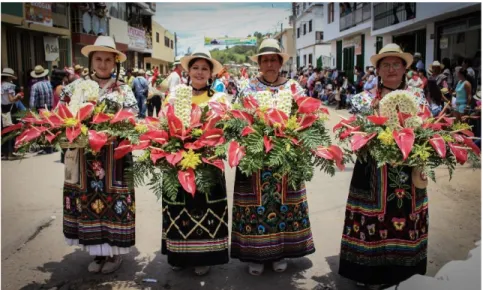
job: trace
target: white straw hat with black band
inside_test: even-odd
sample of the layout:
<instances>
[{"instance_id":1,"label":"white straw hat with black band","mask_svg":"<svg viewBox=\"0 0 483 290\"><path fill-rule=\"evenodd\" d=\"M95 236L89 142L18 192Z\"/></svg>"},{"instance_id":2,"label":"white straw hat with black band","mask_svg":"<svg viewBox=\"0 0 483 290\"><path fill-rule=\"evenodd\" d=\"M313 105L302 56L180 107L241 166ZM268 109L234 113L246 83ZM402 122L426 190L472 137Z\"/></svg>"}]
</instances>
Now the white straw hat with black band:
<instances>
[{"instance_id":1,"label":"white straw hat with black band","mask_svg":"<svg viewBox=\"0 0 483 290\"><path fill-rule=\"evenodd\" d=\"M31 73L31 77L36 78L40 78L44 77L48 75L49 71L48 69L44 69L43 66L39 65L37 65Z\"/></svg>"},{"instance_id":2,"label":"white straw hat with black band","mask_svg":"<svg viewBox=\"0 0 483 290\"><path fill-rule=\"evenodd\" d=\"M9 68L4 68L1 73L1 76L5 76L10 77L14 79L17 79L17 76L16 78L15 73L13 69Z\"/></svg>"},{"instance_id":3,"label":"white straw hat with black band","mask_svg":"<svg viewBox=\"0 0 483 290\"><path fill-rule=\"evenodd\" d=\"M223 65L216 60L212 58L210 53L208 50L202 49L204 50L200 50L193 52L190 56L186 56L182 57L180 61L181 65L185 71L189 71L188 65L189 63L192 59L201 58L205 59L213 64L213 70L212 74L217 74L223 69Z\"/></svg>"},{"instance_id":4,"label":"white straw hat with black band","mask_svg":"<svg viewBox=\"0 0 483 290\"><path fill-rule=\"evenodd\" d=\"M376 55L371 56L370 60L372 64L376 67L377 67L377 63L382 59L388 57L397 57L403 59L406 63L406 68L409 68L413 62L413 56L409 53L407 53L403 52L399 45L393 43L389 43L380 50L379 53L375 54Z\"/></svg>"},{"instance_id":5,"label":"white straw hat with black band","mask_svg":"<svg viewBox=\"0 0 483 290\"><path fill-rule=\"evenodd\" d=\"M115 42L113 38L108 36L98 36L94 44L85 46L81 49L81 53L85 56L88 57L91 52L101 51L102 52L111 52L117 54L119 58L119 62L124 62L127 58L125 54L118 50L116 48Z\"/></svg>"},{"instance_id":6,"label":"white straw hat with black band","mask_svg":"<svg viewBox=\"0 0 483 290\"><path fill-rule=\"evenodd\" d=\"M287 54L282 52L279 45L278 41L275 39L270 39L270 38L262 41L258 50L258 53L255 55L250 57L251 60L257 63L258 63L258 57L263 55L276 54L281 56L283 60L282 64L289 60L290 56Z\"/></svg>"}]
</instances>

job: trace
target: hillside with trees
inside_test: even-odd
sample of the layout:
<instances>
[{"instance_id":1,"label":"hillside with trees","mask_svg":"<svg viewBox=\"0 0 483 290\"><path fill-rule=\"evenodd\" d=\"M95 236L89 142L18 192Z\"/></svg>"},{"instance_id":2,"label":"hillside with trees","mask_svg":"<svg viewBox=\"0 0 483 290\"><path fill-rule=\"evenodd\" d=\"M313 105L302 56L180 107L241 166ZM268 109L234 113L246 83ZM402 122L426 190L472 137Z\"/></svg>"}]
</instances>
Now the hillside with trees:
<instances>
[{"instance_id":1,"label":"hillside with trees","mask_svg":"<svg viewBox=\"0 0 483 290\"><path fill-rule=\"evenodd\" d=\"M256 54L257 49L261 42L268 34L263 34L259 32L255 32L253 35L257 37L257 46L249 46L241 45L235 46L221 50L218 47L210 51L212 57L219 61L220 63L225 64L231 62L238 64L249 63L253 64L249 58L251 56ZM252 35L248 35L250 38Z\"/></svg>"}]
</instances>

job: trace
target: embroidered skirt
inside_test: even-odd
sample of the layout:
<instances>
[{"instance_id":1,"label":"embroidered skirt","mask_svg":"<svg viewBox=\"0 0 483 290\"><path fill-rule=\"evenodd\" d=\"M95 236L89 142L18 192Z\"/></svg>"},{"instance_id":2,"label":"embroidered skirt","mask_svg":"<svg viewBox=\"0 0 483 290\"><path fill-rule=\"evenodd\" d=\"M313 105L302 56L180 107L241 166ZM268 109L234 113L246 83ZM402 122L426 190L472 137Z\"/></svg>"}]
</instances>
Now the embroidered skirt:
<instances>
[{"instance_id":1,"label":"embroidered skirt","mask_svg":"<svg viewBox=\"0 0 483 290\"><path fill-rule=\"evenodd\" d=\"M286 258L295 258L304 256L315 252L309 217L309 213L306 195L306 190L304 185L295 190L288 190L286 177L281 176L269 169L261 171L248 177L243 174L237 168L235 182L232 230L231 257L246 262L262 263L277 261Z\"/></svg>"},{"instance_id":2,"label":"embroidered skirt","mask_svg":"<svg viewBox=\"0 0 483 290\"><path fill-rule=\"evenodd\" d=\"M130 190L125 179L126 175L125 169L132 165L132 155L128 154L122 159L114 160L113 155L115 146L111 145L103 147L98 154L85 153L83 149L67 149L65 156L65 177L63 193L63 205L64 209L63 224L64 235L69 245L81 245L93 255L111 256L117 254L123 254L129 252L129 248L135 244L135 197L134 190Z\"/></svg>"},{"instance_id":3,"label":"embroidered skirt","mask_svg":"<svg viewBox=\"0 0 483 290\"><path fill-rule=\"evenodd\" d=\"M339 274L347 278L366 284L395 284L404 280L415 274L425 275L426 270L428 235L428 201L426 189L417 189L412 182L411 168L384 166L378 169L375 162L363 163L357 161L354 168L346 209L344 227L342 236Z\"/></svg>"},{"instance_id":4,"label":"embroidered skirt","mask_svg":"<svg viewBox=\"0 0 483 290\"><path fill-rule=\"evenodd\" d=\"M228 236L228 209L225 177L220 171L217 184L209 194L204 194L197 191L194 197L180 187L176 200L174 201L163 198L162 246L162 254L167 256L168 263L172 266L183 267L209 266L228 263L229 259L228 250L229 243Z\"/></svg>"}]
</instances>

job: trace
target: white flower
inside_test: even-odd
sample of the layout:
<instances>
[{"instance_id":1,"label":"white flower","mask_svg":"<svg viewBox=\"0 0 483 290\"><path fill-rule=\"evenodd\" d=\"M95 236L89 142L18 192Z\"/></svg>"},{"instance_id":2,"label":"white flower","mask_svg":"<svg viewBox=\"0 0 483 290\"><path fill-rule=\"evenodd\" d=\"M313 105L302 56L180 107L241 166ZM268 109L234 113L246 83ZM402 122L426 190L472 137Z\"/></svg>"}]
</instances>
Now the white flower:
<instances>
[{"instance_id":1,"label":"white flower","mask_svg":"<svg viewBox=\"0 0 483 290\"><path fill-rule=\"evenodd\" d=\"M77 83L73 88L71 99L68 106L71 112L75 115L82 105L84 103L88 101L93 101L97 102L99 95L100 90L97 82L90 80L82 80Z\"/></svg>"},{"instance_id":2,"label":"white flower","mask_svg":"<svg viewBox=\"0 0 483 290\"><path fill-rule=\"evenodd\" d=\"M258 100L260 107L267 108L273 108L273 96L271 92L269 91L257 91L255 95L255 98Z\"/></svg>"},{"instance_id":3,"label":"white flower","mask_svg":"<svg viewBox=\"0 0 483 290\"><path fill-rule=\"evenodd\" d=\"M174 108L175 114L182 122L185 127L189 127L190 123L190 119L192 103L192 88L183 84L182 84L175 87L175 94L176 98L174 101Z\"/></svg>"},{"instance_id":4,"label":"white flower","mask_svg":"<svg viewBox=\"0 0 483 290\"><path fill-rule=\"evenodd\" d=\"M417 114L418 112L418 101L416 97L410 92L403 90L396 90L390 93L389 93L381 100L379 104L380 110L381 115L390 118L386 124L389 128L394 129L398 128L399 121L397 112L399 112L411 115L412 117L408 118L405 123L405 127L410 127L414 128L419 126L422 124L422 120L418 120ZM421 121L421 124L418 123Z\"/></svg>"},{"instance_id":5,"label":"white flower","mask_svg":"<svg viewBox=\"0 0 483 290\"><path fill-rule=\"evenodd\" d=\"M290 116L292 105L293 98L292 95L291 91L287 90L279 90L278 95L277 104L276 108L282 111L288 115L286 116Z\"/></svg>"}]
</instances>

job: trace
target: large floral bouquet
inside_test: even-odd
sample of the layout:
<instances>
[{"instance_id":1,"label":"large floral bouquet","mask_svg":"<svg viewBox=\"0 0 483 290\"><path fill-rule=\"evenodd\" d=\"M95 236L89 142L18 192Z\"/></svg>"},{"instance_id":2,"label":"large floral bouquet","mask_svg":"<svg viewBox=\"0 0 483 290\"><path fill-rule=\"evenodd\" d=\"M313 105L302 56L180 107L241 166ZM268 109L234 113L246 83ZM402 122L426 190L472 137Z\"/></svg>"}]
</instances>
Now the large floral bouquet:
<instances>
[{"instance_id":1,"label":"large floral bouquet","mask_svg":"<svg viewBox=\"0 0 483 290\"><path fill-rule=\"evenodd\" d=\"M219 146L225 143L223 132L218 123L229 107L225 104L213 101L201 107L192 103L192 88L185 85L179 85L175 88L176 96L173 104L167 104L166 110L160 113L160 119L155 119L150 123L145 125L143 133L139 137L139 145L132 145L127 141L121 144L115 151L128 152L135 149L144 150L134 164L134 181L136 185L144 184L145 175L151 176L149 184L158 198L163 197L174 201L177 197L180 187L194 196L196 192L207 193L219 182L220 172L224 171L223 154L222 150L217 150Z\"/></svg>"},{"instance_id":2,"label":"large floral bouquet","mask_svg":"<svg viewBox=\"0 0 483 290\"><path fill-rule=\"evenodd\" d=\"M35 144L68 148L86 148L93 152L99 152L109 139L122 138L130 138L136 140L137 135L135 117L133 113L122 108L120 104L106 99L98 103L99 93L99 85L91 79L77 83L68 104L59 104L54 110L40 109L38 113L31 111L16 124L2 130L3 142L11 138L16 138L15 149L22 153L27 152L31 146Z\"/></svg>"},{"instance_id":3,"label":"large floral bouquet","mask_svg":"<svg viewBox=\"0 0 483 290\"><path fill-rule=\"evenodd\" d=\"M444 110L437 118L432 118L428 106L420 105L417 97L407 91L397 90L386 95L379 103L379 115L376 110L372 110L372 115L354 115L347 119L345 118L334 127L338 139L343 142L349 140L351 149L361 160L366 160L370 156L381 166L388 164L395 166L406 166L415 167L435 180L434 169L441 165L446 165L451 175L457 163L463 164L469 159L478 160L481 151L473 142L474 137L468 125L454 122L454 119L444 115Z\"/></svg>"},{"instance_id":4,"label":"large floral bouquet","mask_svg":"<svg viewBox=\"0 0 483 290\"><path fill-rule=\"evenodd\" d=\"M242 99L242 105L238 104L228 112L228 117L222 120L226 139L231 141L225 145L227 152L229 165L233 167L237 165L243 174L250 175L266 167L270 168L283 176L287 176L288 183L291 188L298 188L302 182L312 180L314 167L318 167L333 176L336 166L343 171L347 158L339 147L331 144L331 140L327 130L324 125L324 121L328 119L328 111L321 106L321 101L313 98L299 96L295 85L289 90L281 90L275 95L268 91L261 91Z\"/></svg>"}]
</instances>

